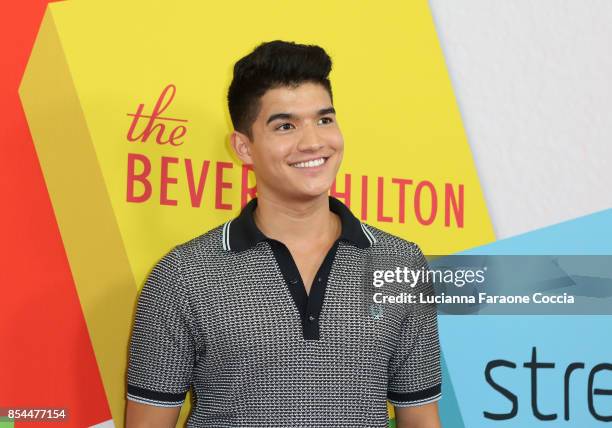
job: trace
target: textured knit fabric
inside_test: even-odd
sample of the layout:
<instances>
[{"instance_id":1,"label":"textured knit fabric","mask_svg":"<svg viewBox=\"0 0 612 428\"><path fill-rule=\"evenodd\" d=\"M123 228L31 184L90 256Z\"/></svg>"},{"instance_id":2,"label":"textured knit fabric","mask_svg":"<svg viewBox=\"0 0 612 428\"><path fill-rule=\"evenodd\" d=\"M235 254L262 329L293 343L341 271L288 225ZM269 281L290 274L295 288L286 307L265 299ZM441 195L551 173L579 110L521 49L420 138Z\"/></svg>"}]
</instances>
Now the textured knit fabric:
<instances>
[{"instance_id":1,"label":"textured knit fabric","mask_svg":"<svg viewBox=\"0 0 612 428\"><path fill-rule=\"evenodd\" d=\"M368 303L367 278L372 265L391 263L416 269L428 266L418 245L358 221L340 201L330 197L330 206L342 219L343 234L335 243L317 275L309 297L290 271L296 267L282 243L267 238L257 230L252 219L256 198L246 206L239 217L175 247L158 262L150 273L140 294L130 343L127 379L128 399L156 406L179 407L191 387L193 401L187 427L349 427L387 427L387 398L396 406L413 406L438 400L441 395L441 377L438 333L435 308L411 310L409 305L387 304L381 310ZM418 289L430 291L430 284L419 284ZM320 300L320 305L310 302L302 298Z\"/></svg>"}]
</instances>

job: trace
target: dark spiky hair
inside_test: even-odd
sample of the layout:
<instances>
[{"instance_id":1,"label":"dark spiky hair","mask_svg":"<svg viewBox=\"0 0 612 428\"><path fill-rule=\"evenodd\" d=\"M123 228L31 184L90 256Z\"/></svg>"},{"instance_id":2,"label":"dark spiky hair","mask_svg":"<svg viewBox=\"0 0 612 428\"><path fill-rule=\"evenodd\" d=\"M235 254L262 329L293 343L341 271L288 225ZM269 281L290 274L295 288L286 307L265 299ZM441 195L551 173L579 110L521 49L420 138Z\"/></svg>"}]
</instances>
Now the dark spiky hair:
<instances>
[{"instance_id":1,"label":"dark spiky hair","mask_svg":"<svg viewBox=\"0 0 612 428\"><path fill-rule=\"evenodd\" d=\"M328 92L332 99L331 84L328 77L332 67L331 57L320 46L299 44L278 40L260 44L249 54L242 58L234 64L233 77L228 93L228 107L234 129L252 138L251 129L253 123L259 113L260 105L260 98L270 89L285 86L294 87L306 82L320 83Z\"/></svg>"}]
</instances>

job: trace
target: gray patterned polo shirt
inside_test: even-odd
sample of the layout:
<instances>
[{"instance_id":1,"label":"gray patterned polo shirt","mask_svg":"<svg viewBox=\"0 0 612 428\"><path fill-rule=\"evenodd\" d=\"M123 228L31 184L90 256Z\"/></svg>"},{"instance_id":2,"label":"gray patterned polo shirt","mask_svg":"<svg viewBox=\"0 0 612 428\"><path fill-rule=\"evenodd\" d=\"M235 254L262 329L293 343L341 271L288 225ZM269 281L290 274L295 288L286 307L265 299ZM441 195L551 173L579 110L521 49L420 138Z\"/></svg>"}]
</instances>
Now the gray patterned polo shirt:
<instances>
[{"instance_id":1,"label":"gray patterned polo shirt","mask_svg":"<svg viewBox=\"0 0 612 428\"><path fill-rule=\"evenodd\" d=\"M127 378L127 399L155 406L172 407L183 405L188 389L192 389L192 409L186 427L318 427L387 427L386 399L396 406L412 406L437 401L441 396L441 374L436 309L412 310L405 304L372 305L367 283L373 265L400 263L413 269L426 268L427 262L417 245L359 221L341 201L329 196L330 209L341 218L342 234L328 252L307 295L298 270L287 247L280 242L266 237L256 226L253 215L258 199L252 199L242 210L239 216L195 238L174 247L154 266L140 293L130 342ZM423 289L430 290L431 284L418 284Z\"/></svg>"}]
</instances>

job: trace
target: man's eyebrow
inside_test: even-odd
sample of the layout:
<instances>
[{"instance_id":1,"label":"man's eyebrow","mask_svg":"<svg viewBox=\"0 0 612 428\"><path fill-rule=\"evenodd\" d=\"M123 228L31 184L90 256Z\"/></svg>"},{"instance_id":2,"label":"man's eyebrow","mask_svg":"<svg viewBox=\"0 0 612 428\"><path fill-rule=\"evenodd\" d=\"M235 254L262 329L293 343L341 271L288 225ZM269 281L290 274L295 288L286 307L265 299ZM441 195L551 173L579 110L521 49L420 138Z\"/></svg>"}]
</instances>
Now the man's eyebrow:
<instances>
[{"instance_id":1,"label":"man's eyebrow","mask_svg":"<svg viewBox=\"0 0 612 428\"><path fill-rule=\"evenodd\" d=\"M277 113L270 116L269 117L266 122L266 125L275 120L280 119L291 119L295 118L295 115L290 113ZM335 107L330 107L322 109L321 109L317 111L317 115L320 116L330 114L335 114L336 112L334 108Z\"/></svg>"},{"instance_id":2,"label":"man's eyebrow","mask_svg":"<svg viewBox=\"0 0 612 428\"><path fill-rule=\"evenodd\" d=\"M318 115L320 116L330 114L335 114L336 112L333 106L328 108L325 108L318 111Z\"/></svg>"},{"instance_id":3,"label":"man's eyebrow","mask_svg":"<svg viewBox=\"0 0 612 428\"><path fill-rule=\"evenodd\" d=\"M290 119L294 118L294 115L289 113L278 113L270 116L267 120L266 125L275 120L280 119Z\"/></svg>"}]
</instances>

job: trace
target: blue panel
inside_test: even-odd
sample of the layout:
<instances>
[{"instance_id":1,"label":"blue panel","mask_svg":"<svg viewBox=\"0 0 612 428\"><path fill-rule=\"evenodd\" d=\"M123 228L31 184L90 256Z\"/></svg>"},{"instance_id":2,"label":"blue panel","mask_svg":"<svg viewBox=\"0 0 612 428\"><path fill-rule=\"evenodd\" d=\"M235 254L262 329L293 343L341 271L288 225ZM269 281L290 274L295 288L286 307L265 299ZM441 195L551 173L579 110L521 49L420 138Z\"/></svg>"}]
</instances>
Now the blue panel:
<instances>
[{"instance_id":1,"label":"blue panel","mask_svg":"<svg viewBox=\"0 0 612 428\"><path fill-rule=\"evenodd\" d=\"M584 428L604 426L611 427L612 423L599 422L589 412L587 400L587 385L589 373L594 366L601 363L612 363L612 316L456 316L440 316L440 336L446 364L465 427L577 427ZM465 252L471 254L612 254L612 209L497 242ZM516 369L500 367L492 371L493 380L516 395L518 400L518 414L508 421L494 421L483 417L483 411L502 413L509 411L512 403L486 383L484 371L488 362L497 359L509 360L517 365ZM556 413L558 418L553 421L540 421L533 416L531 400L531 370L522 365L531 360L533 347L537 348L537 361L556 364L554 368L542 368L537 371L538 389L538 405L540 412L547 414ZM564 378L567 366L574 362L583 362L586 368L575 370L570 377L569 398L570 421L564 420ZM595 409L602 415L612 415L612 395L601 395L594 398ZM612 371L600 371L596 377L594 388L612 389ZM449 406L441 406L443 419L451 420L456 410ZM444 427L464 426L450 423Z\"/></svg>"}]
</instances>

